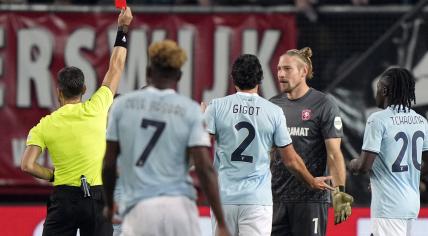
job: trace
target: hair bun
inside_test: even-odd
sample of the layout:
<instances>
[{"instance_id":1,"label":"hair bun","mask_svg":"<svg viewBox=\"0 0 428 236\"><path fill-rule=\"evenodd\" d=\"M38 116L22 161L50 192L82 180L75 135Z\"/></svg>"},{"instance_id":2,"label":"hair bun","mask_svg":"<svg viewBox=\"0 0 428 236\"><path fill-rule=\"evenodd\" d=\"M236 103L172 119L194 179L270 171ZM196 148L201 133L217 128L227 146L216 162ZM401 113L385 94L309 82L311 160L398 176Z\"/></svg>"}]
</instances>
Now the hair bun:
<instances>
[{"instance_id":1,"label":"hair bun","mask_svg":"<svg viewBox=\"0 0 428 236\"><path fill-rule=\"evenodd\" d=\"M302 48L301 50L299 50L301 54L302 55L308 58L311 58L312 56L312 52L311 48L307 47Z\"/></svg>"}]
</instances>

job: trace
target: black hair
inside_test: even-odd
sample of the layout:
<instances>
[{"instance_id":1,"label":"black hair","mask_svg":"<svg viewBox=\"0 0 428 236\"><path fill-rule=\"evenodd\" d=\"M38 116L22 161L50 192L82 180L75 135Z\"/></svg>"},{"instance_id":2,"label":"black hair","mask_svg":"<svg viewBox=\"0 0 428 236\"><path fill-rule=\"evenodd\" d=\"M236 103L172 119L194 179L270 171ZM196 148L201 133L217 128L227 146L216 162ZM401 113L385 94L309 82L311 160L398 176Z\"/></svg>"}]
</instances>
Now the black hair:
<instances>
[{"instance_id":1,"label":"black hair","mask_svg":"<svg viewBox=\"0 0 428 236\"><path fill-rule=\"evenodd\" d=\"M243 54L236 59L232 67L231 76L235 85L239 88L244 90L248 89L252 89L256 87L256 85L261 84L263 77L263 71L260 63L257 57L253 55L249 54Z\"/></svg>"},{"instance_id":2,"label":"black hair","mask_svg":"<svg viewBox=\"0 0 428 236\"><path fill-rule=\"evenodd\" d=\"M388 90L389 105L393 105L395 109L398 105L398 110L403 109L410 109L412 105L412 101L416 105L415 90L415 79L411 72L404 68L391 68L384 72L382 76L385 80L387 84Z\"/></svg>"},{"instance_id":3,"label":"black hair","mask_svg":"<svg viewBox=\"0 0 428 236\"><path fill-rule=\"evenodd\" d=\"M59 89L62 93L66 99L74 98L81 95L83 93L84 85L84 76L82 71L78 68L71 66L70 67L66 67L60 70L58 74L58 85Z\"/></svg>"}]
</instances>

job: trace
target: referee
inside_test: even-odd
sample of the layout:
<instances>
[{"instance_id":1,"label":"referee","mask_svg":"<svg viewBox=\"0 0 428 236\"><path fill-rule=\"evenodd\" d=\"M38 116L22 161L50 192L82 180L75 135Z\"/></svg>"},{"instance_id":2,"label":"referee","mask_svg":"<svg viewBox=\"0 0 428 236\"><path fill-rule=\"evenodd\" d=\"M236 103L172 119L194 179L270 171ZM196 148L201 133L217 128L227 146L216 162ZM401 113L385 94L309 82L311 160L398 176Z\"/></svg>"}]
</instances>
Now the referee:
<instances>
[{"instance_id":1,"label":"referee","mask_svg":"<svg viewBox=\"0 0 428 236\"><path fill-rule=\"evenodd\" d=\"M81 70L75 67L65 67L58 73L58 99L60 103L60 108L49 115L42 118L39 123L30 130L27 140L27 145L22 158L21 169L35 177L53 182L54 189L47 203L47 217L44 225L43 236L57 235L66 236L76 235L77 229L80 229L80 236L101 235L112 235L112 225L103 217L102 212L104 202L101 173L101 169L106 145L106 126L108 110L112 103L124 67L127 51L127 38L128 26L132 20L132 14L130 8L125 8L118 17L118 29L116 39L110 60L109 68L100 87L89 100L82 103L81 99L86 89L84 82L84 76ZM53 161L54 170L43 167L36 162L40 155L47 148Z\"/></svg>"}]
</instances>

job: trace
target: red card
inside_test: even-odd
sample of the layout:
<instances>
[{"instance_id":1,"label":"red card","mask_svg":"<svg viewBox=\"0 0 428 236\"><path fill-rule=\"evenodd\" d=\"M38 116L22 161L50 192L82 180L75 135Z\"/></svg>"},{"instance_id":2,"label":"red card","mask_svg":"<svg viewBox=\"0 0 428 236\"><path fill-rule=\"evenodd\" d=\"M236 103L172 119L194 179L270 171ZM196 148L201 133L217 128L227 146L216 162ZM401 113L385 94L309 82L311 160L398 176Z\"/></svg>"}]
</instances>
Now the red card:
<instances>
[{"instance_id":1,"label":"red card","mask_svg":"<svg viewBox=\"0 0 428 236\"><path fill-rule=\"evenodd\" d=\"M115 0L115 4L116 8L121 9L125 9L126 7L126 0Z\"/></svg>"}]
</instances>

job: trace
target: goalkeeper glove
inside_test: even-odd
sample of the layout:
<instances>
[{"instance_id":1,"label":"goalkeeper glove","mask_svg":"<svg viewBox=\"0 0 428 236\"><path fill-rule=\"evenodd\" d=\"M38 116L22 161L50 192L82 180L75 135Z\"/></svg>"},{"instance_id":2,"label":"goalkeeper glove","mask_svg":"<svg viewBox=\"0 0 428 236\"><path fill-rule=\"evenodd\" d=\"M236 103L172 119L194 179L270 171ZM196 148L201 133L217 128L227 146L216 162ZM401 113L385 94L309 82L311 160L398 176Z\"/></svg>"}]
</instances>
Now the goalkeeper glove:
<instances>
[{"instance_id":1,"label":"goalkeeper glove","mask_svg":"<svg viewBox=\"0 0 428 236\"><path fill-rule=\"evenodd\" d=\"M334 210L335 224L338 224L344 221L350 216L352 211L351 206L353 202L353 197L350 195L344 192L344 187L342 186L338 186L340 187L336 187L334 192L333 193L333 206Z\"/></svg>"}]
</instances>

